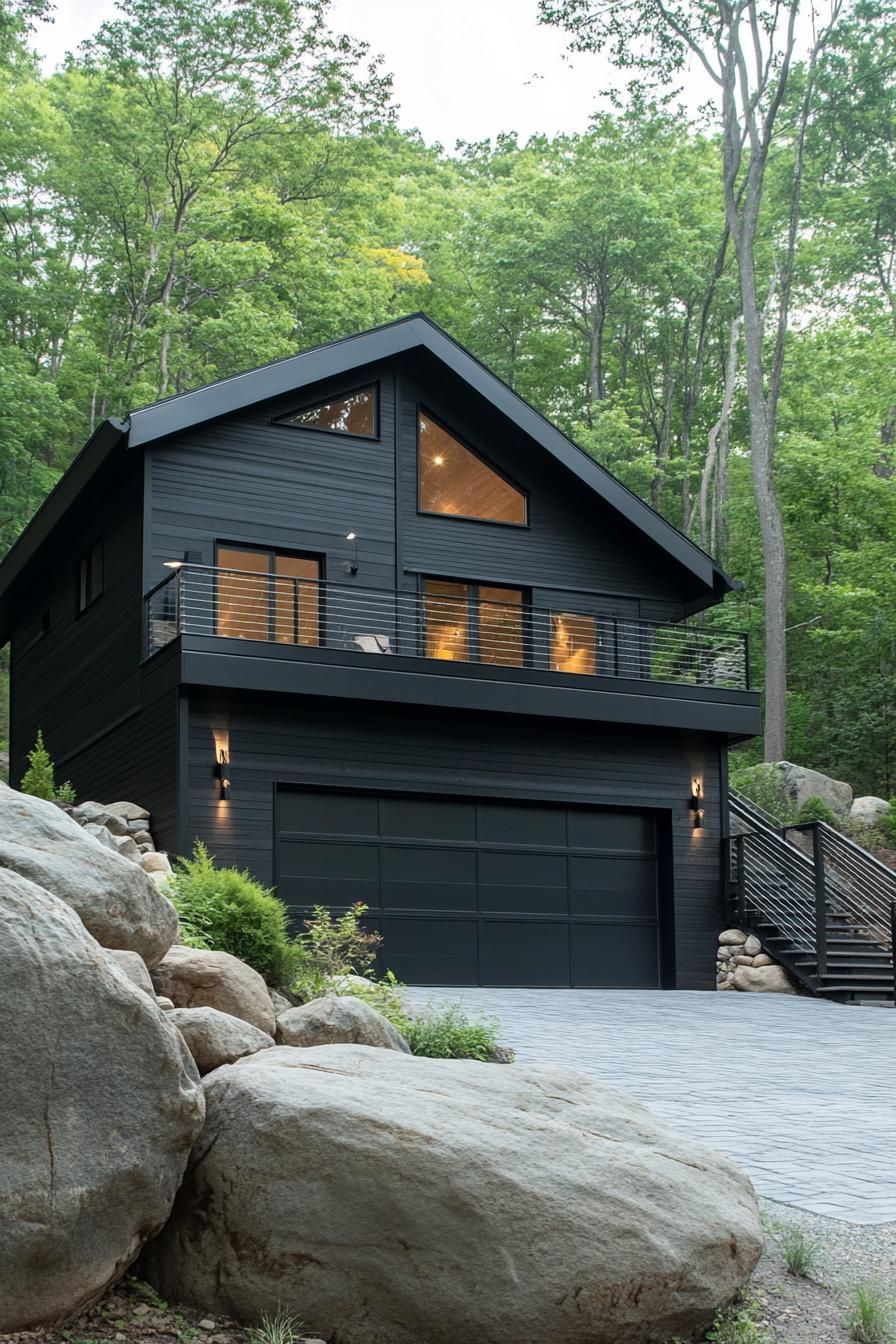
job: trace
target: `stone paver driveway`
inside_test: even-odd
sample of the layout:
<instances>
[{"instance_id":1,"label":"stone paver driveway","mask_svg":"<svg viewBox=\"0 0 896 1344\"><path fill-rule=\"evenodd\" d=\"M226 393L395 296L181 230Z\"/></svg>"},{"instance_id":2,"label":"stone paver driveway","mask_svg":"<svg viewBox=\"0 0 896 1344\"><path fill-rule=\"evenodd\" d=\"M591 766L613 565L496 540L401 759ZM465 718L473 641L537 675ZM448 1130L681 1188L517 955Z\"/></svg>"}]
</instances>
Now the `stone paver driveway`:
<instances>
[{"instance_id":1,"label":"stone paver driveway","mask_svg":"<svg viewBox=\"0 0 896 1344\"><path fill-rule=\"evenodd\" d=\"M864 1225L896 1220L896 1012L888 1008L843 1006L811 998L721 993L637 991L488 989L416 990L415 1000L459 999L470 1010L481 1010L502 1020L502 1039L515 1047L520 1061L556 1062L575 1067L629 1091L677 1128L720 1149L749 1172L760 1195L809 1211Z\"/></svg>"}]
</instances>

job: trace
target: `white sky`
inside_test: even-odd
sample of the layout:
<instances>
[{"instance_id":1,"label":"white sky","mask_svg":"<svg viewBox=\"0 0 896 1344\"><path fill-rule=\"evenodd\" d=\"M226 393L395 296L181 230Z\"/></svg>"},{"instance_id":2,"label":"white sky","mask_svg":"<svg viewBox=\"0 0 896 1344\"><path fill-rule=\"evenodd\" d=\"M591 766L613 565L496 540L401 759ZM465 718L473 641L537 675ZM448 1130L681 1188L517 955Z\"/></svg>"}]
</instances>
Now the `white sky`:
<instances>
[{"instance_id":1,"label":"white sky","mask_svg":"<svg viewBox=\"0 0 896 1344\"><path fill-rule=\"evenodd\" d=\"M583 131L602 91L609 85L609 67L599 56L576 55L571 66L564 58L565 42L562 32L536 24L537 0L334 0L331 27L368 41L373 51L384 54L386 68L392 72L400 122L404 128L417 127L429 144L437 140L450 149L459 140L478 141L514 129L524 138L531 134ZM33 40L50 69L116 11L113 0L58 0L53 24L41 24ZM693 77L686 102L694 109L708 92L704 79Z\"/></svg>"}]
</instances>

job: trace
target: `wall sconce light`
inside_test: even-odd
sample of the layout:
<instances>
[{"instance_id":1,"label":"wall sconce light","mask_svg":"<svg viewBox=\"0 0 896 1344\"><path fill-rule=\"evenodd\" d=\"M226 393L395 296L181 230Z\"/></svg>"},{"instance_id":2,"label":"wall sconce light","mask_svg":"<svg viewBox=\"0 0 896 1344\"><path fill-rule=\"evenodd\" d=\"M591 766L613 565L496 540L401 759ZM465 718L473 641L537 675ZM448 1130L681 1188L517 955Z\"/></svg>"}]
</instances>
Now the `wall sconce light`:
<instances>
[{"instance_id":1,"label":"wall sconce light","mask_svg":"<svg viewBox=\"0 0 896 1344\"><path fill-rule=\"evenodd\" d=\"M215 774L219 782L221 800L227 800L230 795L230 791L231 783L229 775L229 758L227 750L221 747L218 751Z\"/></svg>"},{"instance_id":2,"label":"wall sconce light","mask_svg":"<svg viewBox=\"0 0 896 1344\"><path fill-rule=\"evenodd\" d=\"M344 562L343 568L347 574L353 575L357 574L359 568L358 551L358 538L357 534L354 530L350 530L346 535L345 539L349 542L353 543L353 551L352 558L348 561Z\"/></svg>"},{"instance_id":3,"label":"wall sconce light","mask_svg":"<svg viewBox=\"0 0 896 1344\"><path fill-rule=\"evenodd\" d=\"M704 815L704 801L702 787L699 779L694 778L692 782L692 792L689 802L689 807L692 813L692 824L695 829L702 826Z\"/></svg>"}]
</instances>

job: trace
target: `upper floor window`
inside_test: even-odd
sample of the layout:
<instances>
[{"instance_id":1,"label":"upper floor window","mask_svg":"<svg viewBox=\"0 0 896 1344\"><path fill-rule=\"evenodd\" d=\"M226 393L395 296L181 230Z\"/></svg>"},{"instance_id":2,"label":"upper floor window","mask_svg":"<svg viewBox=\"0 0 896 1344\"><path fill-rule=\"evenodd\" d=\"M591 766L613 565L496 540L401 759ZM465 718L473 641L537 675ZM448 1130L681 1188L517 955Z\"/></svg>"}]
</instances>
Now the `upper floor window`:
<instances>
[{"instance_id":1,"label":"upper floor window","mask_svg":"<svg viewBox=\"0 0 896 1344\"><path fill-rule=\"evenodd\" d=\"M377 394L375 386L368 386L277 418L276 423L297 427L315 429L356 436L374 438L377 434Z\"/></svg>"},{"instance_id":2,"label":"upper floor window","mask_svg":"<svg viewBox=\"0 0 896 1344\"><path fill-rule=\"evenodd\" d=\"M525 493L513 485L445 429L426 412L421 410L418 419L418 455L419 507L421 511L520 526L528 523L528 501Z\"/></svg>"},{"instance_id":3,"label":"upper floor window","mask_svg":"<svg viewBox=\"0 0 896 1344\"><path fill-rule=\"evenodd\" d=\"M217 552L216 633L223 637L315 646L320 642L319 616L321 566L319 558L276 552L271 550L219 546Z\"/></svg>"},{"instance_id":4,"label":"upper floor window","mask_svg":"<svg viewBox=\"0 0 896 1344\"><path fill-rule=\"evenodd\" d=\"M104 566L103 543L100 539L80 558L78 582L78 613L82 612L102 594L104 585Z\"/></svg>"},{"instance_id":5,"label":"upper floor window","mask_svg":"<svg viewBox=\"0 0 896 1344\"><path fill-rule=\"evenodd\" d=\"M426 657L452 661L474 661L496 665L523 666L525 662L525 613L524 592L519 589L444 579L426 578L423 585L424 643Z\"/></svg>"}]
</instances>

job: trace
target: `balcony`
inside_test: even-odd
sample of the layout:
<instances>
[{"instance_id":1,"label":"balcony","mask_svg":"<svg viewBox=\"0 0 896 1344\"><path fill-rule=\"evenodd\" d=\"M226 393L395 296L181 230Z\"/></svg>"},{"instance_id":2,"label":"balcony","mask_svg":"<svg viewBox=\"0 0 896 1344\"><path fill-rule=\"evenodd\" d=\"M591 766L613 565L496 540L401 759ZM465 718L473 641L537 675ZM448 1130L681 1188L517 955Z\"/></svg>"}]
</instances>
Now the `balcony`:
<instances>
[{"instance_id":1,"label":"balcony","mask_svg":"<svg viewBox=\"0 0 896 1344\"><path fill-rule=\"evenodd\" d=\"M653 699L656 707L643 719L626 711L608 716L626 721L663 722L656 709L661 702L716 704L748 712L748 720L735 714L730 730L740 736L753 732L758 699L749 689L747 638L741 633L682 624L658 624L599 613L533 607L505 596L514 590L478 588L479 599L457 595L462 585L433 580L426 592L402 592L238 570L183 564L146 596L147 657L173 646L194 657L193 673L181 679L201 681L197 657L208 671L219 658L242 659L256 689L292 689L325 694L346 694L346 669L367 676L367 688L353 693L379 698L495 709L525 710L589 718L607 717L595 706L586 710L584 692ZM676 726L713 727L704 717L677 714ZM550 691L566 692L565 709L543 697ZM240 680L229 680L218 664L213 684L247 684ZM280 667L278 674L260 672L260 661ZM285 669L308 668L304 681ZM468 691L472 681L485 689L478 696ZM508 683L514 688L514 703L506 704ZM530 695L539 687L542 700L536 707ZM484 594L500 593L503 600L482 600ZM461 683L469 688L459 700Z\"/></svg>"}]
</instances>

